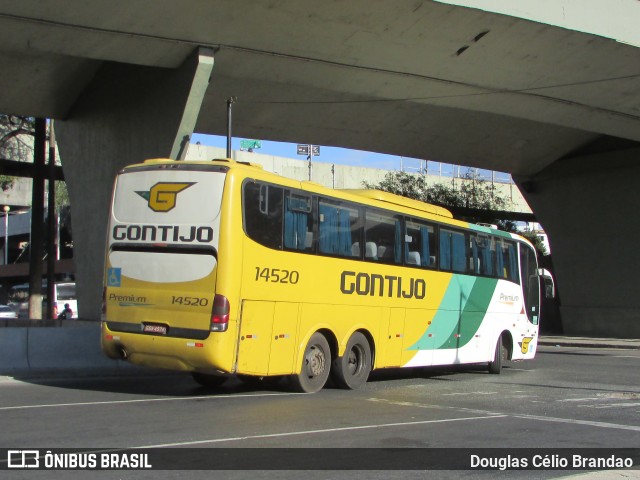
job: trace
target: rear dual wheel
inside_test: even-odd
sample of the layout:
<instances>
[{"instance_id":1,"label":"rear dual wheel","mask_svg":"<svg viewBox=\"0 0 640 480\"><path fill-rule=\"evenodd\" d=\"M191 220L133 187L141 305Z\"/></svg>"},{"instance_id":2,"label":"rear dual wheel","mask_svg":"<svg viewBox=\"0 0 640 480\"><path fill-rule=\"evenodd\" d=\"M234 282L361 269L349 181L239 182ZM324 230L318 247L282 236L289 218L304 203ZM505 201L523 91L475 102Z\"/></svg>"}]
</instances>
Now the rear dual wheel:
<instances>
[{"instance_id":1,"label":"rear dual wheel","mask_svg":"<svg viewBox=\"0 0 640 480\"><path fill-rule=\"evenodd\" d=\"M314 393L323 388L329 376L331 364L331 351L327 339L320 333L316 332L311 337L305 349L300 373L292 376L292 383L295 389L303 393Z\"/></svg>"},{"instance_id":2,"label":"rear dual wheel","mask_svg":"<svg viewBox=\"0 0 640 480\"><path fill-rule=\"evenodd\" d=\"M341 388L350 389L356 389L362 386L367 380L372 367L372 361L371 348L368 341L364 335L359 332L355 332L349 340L343 356L336 358L333 362L332 370L333 378Z\"/></svg>"}]
</instances>

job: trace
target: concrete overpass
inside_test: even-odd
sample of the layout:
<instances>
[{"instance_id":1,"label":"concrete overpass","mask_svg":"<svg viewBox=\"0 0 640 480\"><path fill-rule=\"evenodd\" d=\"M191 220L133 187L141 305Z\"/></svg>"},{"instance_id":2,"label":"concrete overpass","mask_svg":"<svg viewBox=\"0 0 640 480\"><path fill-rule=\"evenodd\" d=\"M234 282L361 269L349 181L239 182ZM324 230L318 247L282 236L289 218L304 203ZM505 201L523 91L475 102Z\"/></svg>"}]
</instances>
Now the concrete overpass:
<instances>
[{"instance_id":1,"label":"concrete overpass","mask_svg":"<svg viewBox=\"0 0 640 480\"><path fill-rule=\"evenodd\" d=\"M245 137L340 146L469 165L511 172L551 239L566 333L640 337L640 300L635 266L640 264L640 254L635 244L640 228L626 211L639 203L634 180L640 172L640 49L611 39L505 15L425 0L360 0L316 2L302 0L234 1L105 1L51 0L47 2L27 1L0 3L0 60L6 73L0 80L0 112L58 118L59 143L74 212L77 270L81 308L90 316L99 317L104 222L113 174L122 166L148 157L179 156L190 132L225 133L225 99L237 95L234 134Z\"/></svg>"}]
</instances>

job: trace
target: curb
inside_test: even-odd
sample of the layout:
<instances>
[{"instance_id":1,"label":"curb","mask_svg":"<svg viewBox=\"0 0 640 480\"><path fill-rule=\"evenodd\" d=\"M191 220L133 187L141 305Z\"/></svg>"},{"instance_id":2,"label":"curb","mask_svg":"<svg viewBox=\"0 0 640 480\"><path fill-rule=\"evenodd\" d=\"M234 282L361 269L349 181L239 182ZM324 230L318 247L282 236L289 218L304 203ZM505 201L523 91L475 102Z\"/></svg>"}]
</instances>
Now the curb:
<instances>
[{"instance_id":1,"label":"curb","mask_svg":"<svg viewBox=\"0 0 640 480\"><path fill-rule=\"evenodd\" d=\"M543 337L538 340L538 346L561 347L586 348L600 348L615 349L636 350L640 349L640 340L609 339L567 338L560 337L546 338Z\"/></svg>"}]
</instances>

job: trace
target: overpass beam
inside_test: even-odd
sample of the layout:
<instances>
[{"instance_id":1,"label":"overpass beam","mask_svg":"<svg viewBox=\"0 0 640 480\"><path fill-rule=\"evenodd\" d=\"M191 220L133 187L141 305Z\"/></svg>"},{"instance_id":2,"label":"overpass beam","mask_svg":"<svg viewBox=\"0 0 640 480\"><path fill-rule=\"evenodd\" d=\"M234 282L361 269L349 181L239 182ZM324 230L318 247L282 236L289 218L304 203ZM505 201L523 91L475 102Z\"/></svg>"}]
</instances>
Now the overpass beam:
<instances>
[{"instance_id":1,"label":"overpass beam","mask_svg":"<svg viewBox=\"0 0 640 480\"><path fill-rule=\"evenodd\" d=\"M640 224L637 220L638 190L640 148L636 146L622 150L590 154L561 159L534 176L514 178L549 237L553 259L553 267L559 294L562 326L565 334L625 338L640 338L640 295L638 295L640 255Z\"/></svg>"},{"instance_id":2,"label":"overpass beam","mask_svg":"<svg viewBox=\"0 0 640 480\"><path fill-rule=\"evenodd\" d=\"M113 180L117 172L126 165L141 162L150 158L166 158L183 159L211 76L214 61L212 49L199 48L177 69L165 69L107 62L101 66L93 80L79 98L67 118L56 122L58 144L64 164L71 205L78 301L81 318L100 319L105 250L106 228Z\"/></svg>"}]
</instances>

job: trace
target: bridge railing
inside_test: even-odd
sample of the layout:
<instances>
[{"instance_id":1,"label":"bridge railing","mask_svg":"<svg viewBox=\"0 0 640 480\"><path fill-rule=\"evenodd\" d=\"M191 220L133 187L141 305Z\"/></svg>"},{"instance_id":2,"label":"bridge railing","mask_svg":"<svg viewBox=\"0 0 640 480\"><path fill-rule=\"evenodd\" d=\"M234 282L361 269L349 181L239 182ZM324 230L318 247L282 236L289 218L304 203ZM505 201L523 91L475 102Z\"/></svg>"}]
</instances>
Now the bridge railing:
<instances>
[{"instance_id":1,"label":"bridge railing","mask_svg":"<svg viewBox=\"0 0 640 480\"><path fill-rule=\"evenodd\" d=\"M418 173L442 177L457 178L466 178L467 174L470 173L476 174L477 178L495 183L514 184L512 177L509 173L495 171L440 162L406 158L400 157L400 171Z\"/></svg>"}]
</instances>

